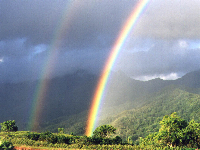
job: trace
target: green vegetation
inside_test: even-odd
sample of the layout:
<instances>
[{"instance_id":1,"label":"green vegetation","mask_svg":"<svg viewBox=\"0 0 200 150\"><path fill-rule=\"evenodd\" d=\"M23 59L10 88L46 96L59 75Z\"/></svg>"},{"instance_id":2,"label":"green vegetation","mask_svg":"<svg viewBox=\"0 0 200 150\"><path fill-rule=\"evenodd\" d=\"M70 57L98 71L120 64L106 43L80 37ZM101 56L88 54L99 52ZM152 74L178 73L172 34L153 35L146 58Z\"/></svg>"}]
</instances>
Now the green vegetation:
<instances>
[{"instance_id":1,"label":"green vegetation","mask_svg":"<svg viewBox=\"0 0 200 150\"><path fill-rule=\"evenodd\" d=\"M79 148L90 149L95 149L99 147L113 147L110 145L114 145L116 147L123 147L121 138L117 136L113 138L109 138L105 137L106 138L98 137L76 136L65 134L47 132L39 133L35 132L23 131L18 131L16 132L2 132L1 131L0 136L3 141L7 141L12 143L16 146L24 145L26 146L39 147L59 148L68 148L68 149L72 148L81 149Z\"/></svg>"},{"instance_id":2,"label":"green vegetation","mask_svg":"<svg viewBox=\"0 0 200 150\"><path fill-rule=\"evenodd\" d=\"M125 103L116 107L116 111L126 109L129 107L131 108L133 105L137 105L140 101L141 104L134 108L124 111L120 113L113 113L113 115L99 121L101 125L109 124L116 128L115 135L121 138L123 144L127 143L132 145L137 146L137 145L141 147L140 143L140 139L144 139L148 136L152 136L156 133L159 133L161 126L160 122L163 118L163 116L172 114L173 112L177 112L176 116L178 116L187 122L187 126L181 134L186 135L186 133L193 129L188 126L190 124L192 119L196 122L200 122L200 96L197 91L197 89L193 92L195 90L182 87L172 85L163 89L158 92L143 96L133 100L133 101ZM76 115L73 116L75 119L71 118L65 121L61 121L57 120L57 126L51 125L51 129L61 127L65 128L65 133L71 134L69 133L72 132L76 135L83 135L84 127L85 123L83 122L88 118L84 118L84 114ZM77 123L73 126L69 123L74 123L76 119ZM113 109L108 109L112 114ZM60 120L64 120L64 118L60 118ZM190 147L188 143L186 147ZM49 127L45 129L50 129ZM176 147L181 147L177 145ZM185 141L187 140L181 139ZM144 146L147 147L147 145Z\"/></svg>"},{"instance_id":3,"label":"green vegetation","mask_svg":"<svg viewBox=\"0 0 200 150\"><path fill-rule=\"evenodd\" d=\"M2 123L0 123L1 127L1 131L7 132L18 131L18 127L16 125L15 120L8 120L10 121L6 121Z\"/></svg>"},{"instance_id":4,"label":"green vegetation","mask_svg":"<svg viewBox=\"0 0 200 150\"><path fill-rule=\"evenodd\" d=\"M11 142L3 141L4 142L0 141L0 149L3 150L14 150L14 147L12 143Z\"/></svg>"},{"instance_id":5,"label":"green vegetation","mask_svg":"<svg viewBox=\"0 0 200 150\"><path fill-rule=\"evenodd\" d=\"M59 133L63 134L64 132L64 128L58 128L58 133Z\"/></svg>"},{"instance_id":6,"label":"green vegetation","mask_svg":"<svg viewBox=\"0 0 200 150\"><path fill-rule=\"evenodd\" d=\"M94 138L95 137L99 137L103 138L108 137L112 134L115 134L116 128L112 127L114 126L108 125L104 125L97 127L93 133Z\"/></svg>"},{"instance_id":7,"label":"green vegetation","mask_svg":"<svg viewBox=\"0 0 200 150\"><path fill-rule=\"evenodd\" d=\"M160 127L159 123L162 119L164 115L169 115L174 112L177 112L178 115L187 121L193 119L197 122L200 122L200 95L196 93L198 93L199 89L186 88L174 85L170 85L162 89L155 93L147 94L136 98L134 97L129 101L117 106L110 105L110 107L103 107L100 115L99 125L110 124L116 128L116 135L120 136L124 141L134 141L140 137L145 137L151 133L158 132ZM82 135L84 134L87 117L88 112L83 112L83 113L71 115L64 117L57 118L56 120L53 120L44 126L42 131L46 131L57 132L58 128L64 128L64 132L69 134L72 132L76 135Z\"/></svg>"},{"instance_id":8,"label":"green vegetation","mask_svg":"<svg viewBox=\"0 0 200 150\"><path fill-rule=\"evenodd\" d=\"M151 148L162 147L160 148L166 147L170 147L174 148L178 147L183 148L200 148L200 123L195 123L195 121L193 120L188 123L184 120L179 117L176 113L173 113L169 116L167 116L167 115L163 117L162 121L160 121L161 129L160 127L159 132L154 132L156 133L151 134L144 138L140 138L139 142L142 149L143 148Z\"/></svg>"},{"instance_id":9,"label":"green vegetation","mask_svg":"<svg viewBox=\"0 0 200 150\"><path fill-rule=\"evenodd\" d=\"M146 82L139 82L134 81L137 88L134 88L131 83L112 87L110 98L113 105L103 107L102 113L99 120L100 126L96 128L92 137L83 136L85 129L88 111L82 111L82 113L65 116L61 116L49 122L44 121L44 125L40 125L40 130L36 132L22 131L17 131L17 127L13 121L7 121L1 124L0 140L5 145L9 145L8 142L16 146L23 145L37 147L61 148L72 149L151 149L188 149L200 148L200 100L200 87L184 86L182 85L185 80L177 80L178 86L177 84L173 85L169 82L158 79ZM128 81L123 83L129 83L130 79L125 79ZM128 89L122 94L123 89ZM116 98L111 99L114 94ZM120 91L116 95L116 91ZM115 100L117 104L113 104Z\"/></svg>"},{"instance_id":10,"label":"green vegetation","mask_svg":"<svg viewBox=\"0 0 200 150\"><path fill-rule=\"evenodd\" d=\"M0 132L0 138L2 142L0 144L0 149L5 149L10 150L14 148L13 144L19 146L21 145L37 147L61 148L72 149L72 148L79 149L140 149L175 149L196 148L200 148L200 123L196 123L193 119L188 123L187 121L178 116L176 111L169 116L164 116L160 123L160 127L159 132L155 132L143 138L136 139L134 145L133 142L129 141L122 142L122 139L118 136L112 136L115 134L116 128L110 125L104 125L97 127L93 133L93 137L71 135L62 133L64 129L60 128L58 129L59 133L53 133L48 131L40 133L36 132L23 131L9 132Z\"/></svg>"},{"instance_id":11,"label":"green vegetation","mask_svg":"<svg viewBox=\"0 0 200 150\"><path fill-rule=\"evenodd\" d=\"M102 124L109 124L117 128L116 135L120 136L124 140L134 143L138 138L143 137L143 138L152 133L159 131L160 126L159 122L162 120L163 116L172 114L173 112L177 112L177 115L184 119L188 122L193 118L196 122L200 122L200 95L188 92L175 86L170 86L158 92L147 96L144 96L134 100L136 101L145 103L140 107L124 111L116 115L111 116L105 119L98 121ZM131 106L131 103L126 104Z\"/></svg>"}]
</instances>

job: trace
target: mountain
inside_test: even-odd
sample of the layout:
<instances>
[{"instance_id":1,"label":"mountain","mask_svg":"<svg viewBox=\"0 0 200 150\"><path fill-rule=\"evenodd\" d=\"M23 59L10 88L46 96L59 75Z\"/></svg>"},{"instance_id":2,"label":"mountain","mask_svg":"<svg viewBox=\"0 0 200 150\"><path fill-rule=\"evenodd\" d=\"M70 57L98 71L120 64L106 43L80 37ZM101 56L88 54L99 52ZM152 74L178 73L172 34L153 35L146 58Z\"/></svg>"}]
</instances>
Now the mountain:
<instances>
[{"instance_id":1,"label":"mountain","mask_svg":"<svg viewBox=\"0 0 200 150\"><path fill-rule=\"evenodd\" d=\"M98 118L99 118L99 124L112 124L116 126L119 130L118 134L121 132L121 136L125 139L124 134L126 132L120 130L122 126L117 126L121 122L128 123L127 127L131 132L131 125L129 128L128 120L132 120L128 115L131 111L136 112L138 117L142 114L143 110L150 106L153 111L154 105L157 113L161 115L153 117L157 121L152 125L148 128L156 127L154 130L158 129L158 123L164 115L169 114L175 111L179 112L181 109L181 112L185 112L186 116L182 115L187 119L191 117L191 114L194 115L194 113L187 114L186 108L190 108L189 103L180 109L177 104L179 104L178 101L182 101L181 97L179 97L176 95L183 93L182 97L185 97L184 101L189 101L190 97L183 95L189 95L192 97L196 94L198 94L199 89L194 85L187 86L188 82L185 82L186 78L191 81L195 76L192 76L193 72L190 73L177 80L168 81L160 79L155 79L148 81L138 81L127 77L124 73L119 72L112 73L105 93L104 94L104 99L101 103L101 105ZM70 116L58 118L53 121L57 122L54 125L48 126L44 129L49 130L56 131L59 126L65 128L67 133L73 132L80 135L84 133L84 126L86 122L87 116L87 112L77 114L74 118ZM171 107L170 99L176 99L172 105L175 107ZM157 106L162 106L166 105L165 109L162 112L162 107ZM137 134L133 136L137 137L144 133ZM200 81L199 75L195 77ZM146 125L152 124L148 121ZM145 130L146 134L150 133ZM138 128L141 125L137 124ZM124 117L128 118L130 119L124 119ZM199 106L197 102L196 106ZM147 114L148 112L143 111ZM172 110L168 108L173 108ZM158 120L157 117L160 117ZM196 111L197 109L193 109ZM141 121L137 122L140 123ZM159 108L159 110L156 109ZM166 110L169 109L169 111ZM154 113L154 111L151 112ZM150 115L151 120L152 120Z\"/></svg>"},{"instance_id":2,"label":"mountain","mask_svg":"<svg viewBox=\"0 0 200 150\"><path fill-rule=\"evenodd\" d=\"M194 88L200 88L200 70L196 70L198 71L195 71L188 73L181 78L180 78L175 81L177 83L175 84L183 85L187 87Z\"/></svg>"},{"instance_id":3,"label":"mountain","mask_svg":"<svg viewBox=\"0 0 200 150\"><path fill-rule=\"evenodd\" d=\"M179 89L177 86L168 86L160 91L151 95L149 95L145 97L138 98L137 101L145 101L142 106L132 109L124 111L116 115L100 120L101 124L110 124L117 128L117 134L124 139L127 139L129 135L134 140L135 140L140 137L144 137L153 132L157 132L159 128L159 123L165 115L169 115L174 112L175 112L184 119L188 121L192 120L193 119L198 122L200 122L200 95L198 94L190 93L184 90Z\"/></svg>"},{"instance_id":4,"label":"mountain","mask_svg":"<svg viewBox=\"0 0 200 150\"><path fill-rule=\"evenodd\" d=\"M32 111L34 109L34 101L36 101L38 90L42 82L48 83L48 87L45 92L45 97L43 101L42 107L42 111L40 115L41 121L39 124L41 127L48 122L59 117L77 114L81 112L89 109L89 108L98 77L97 75L91 74L83 70L76 71L72 74L68 74L64 76L46 80L47 81L38 81L30 82L14 83L0 84L0 99L1 103L0 107L1 113L0 118L0 122L7 120L16 120L19 126L19 130L25 130L27 125L31 118L30 118Z\"/></svg>"},{"instance_id":5,"label":"mountain","mask_svg":"<svg viewBox=\"0 0 200 150\"><path fill-rule=\"evenodd\" d=\"M140 81L130 78L122 72L112 72L106 86L101 103L98 119L100 124L112 124L118 128L118 134L125 138L130 135L136 138L156 130L158 129L158 123L164 115L166 115L176 111L186 119L195 118L193 119L200 120L195 114L199 114L199 110L200 78L200 70L198 71L190 72L181 78L169 81L160 79L155 79L148 81ZM42 107L42 113L40 114L39 131L49 130L50 131L56 132L58 128L64 128L67 133L73 132L78 135L84 134L88 111L90 106L94 91L96 87L98 79L98 76L87 72L83 70L78 70L78 71L64 76L46 80L45 83L48 83L48 87ZM20 130L25 130L30 119L33 108L33 103L37 95L39 84L45 81L35 81L33 82L12 83L0 84L0 99L1 103L0 107L1 113L0 118L0 122L7 120L16 120L18 126Z\"/></svg>"}]
</instances>

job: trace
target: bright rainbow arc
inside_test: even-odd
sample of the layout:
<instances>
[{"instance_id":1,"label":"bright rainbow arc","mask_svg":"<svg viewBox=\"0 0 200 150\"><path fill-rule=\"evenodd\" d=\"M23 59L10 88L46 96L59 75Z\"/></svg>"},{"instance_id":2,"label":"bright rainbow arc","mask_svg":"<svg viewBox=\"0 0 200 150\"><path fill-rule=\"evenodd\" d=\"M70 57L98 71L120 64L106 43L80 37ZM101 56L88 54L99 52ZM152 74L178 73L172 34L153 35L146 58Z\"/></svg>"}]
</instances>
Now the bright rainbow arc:
<instances>
[{"instance_id":1,"label":"bright rainbow arc","mask_svg":"<svg viewBox=\"0 0 200 150\"><path fill-rule=\"evenodd\" d=\"M150 0L140 0L136 6L127 20L127 21L123 27L113 47L111 50L111 53L107 61L100 78L97 85L90 109L86 126L85 136L92 136L92 133L94 129L97 116L102 98L106 85L107 82L112 68L119 53L121 49L129 34L133 27L136 23L139 17L143 11L146 7Z\"/></svg>"}]
</instances>

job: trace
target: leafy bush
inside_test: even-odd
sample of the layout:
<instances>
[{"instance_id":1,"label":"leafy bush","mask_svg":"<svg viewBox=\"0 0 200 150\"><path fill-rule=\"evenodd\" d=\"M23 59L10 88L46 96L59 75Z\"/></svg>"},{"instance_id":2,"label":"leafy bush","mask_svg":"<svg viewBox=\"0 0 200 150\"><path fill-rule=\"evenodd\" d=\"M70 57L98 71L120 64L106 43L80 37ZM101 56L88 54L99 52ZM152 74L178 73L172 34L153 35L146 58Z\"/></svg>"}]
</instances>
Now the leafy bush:
<instances>
[{"instance_id":1,"label":"leafy bush","mask_svg":"<svg viewBox=\"0 0 200 150\"><path fill-rule=\"evenodd\" d=\"M174 147L178 148L179 147L196 148L200 148L200 123L195 123L194 120L190 121L189 124L184 120L175 114L177 113L173 113L169 116L164 116L163 119L160 123L161 127L159 131L153 134L148 135L148 136L143 139L142 137L140 140L140 146L143 147L153 149L157 147L163 147L161 148L168 147L166 148Z\"/></svg>"},{"instance_id":2,"label":"leafy bush","mask_svg":"<svg viewBox=\"0 0 200 150\"><path fill-rule=\"evenodd\" d=\"M40 137L40 134L38 133L29 133L31 132L27 133L27 135L26 135L28 138L29 139L37 141Z\"/></svg>"},{"instance_id":3,"label":"leafy bush","mask_svg":"<svg viewBox=\"0 0 200 150\"><path fill-rule=\"evenodd\" d=\"M53 143L53 144L57 143L57 137L52 133L48 131L47 132L41 133L39 139L41 141L47 141L49 143Z\"/></svg>"},{"instance_id":4,"label":"leafy bush","mask_svg":"<svg viewBox=\"0 0 200 150\"><path fill-rule=\"evenodd\" d=\"M122 138L118 137L120 136L115 136L117 137L113 138L113 144L122 144Z\"/></svg>"},{"instance_id":5,"label":"leafy bush","mask_svg":"<svg viewBox=\"0 0 200 150\"><path fill-rule=\"evenodd\" d=\"M64 128L58 128L58 133L63 134L64 132Z\"/></svg>"},{"instance_id":6,"label":"leafy bush","mask_svg":"<svg viewBox=\"0 0 200 150\"><path fill-rule=\"evenodd\" d=\"M102 143L100 144L108 145L112 145L113 144L113 140L109 138L103 138Z\"/></svg>"},{"instance_id":7,"label":"leafy bush","mask_svg":"<svg viewBox=\"0 0 200 150\"><path fill-rule=\"evenodd\" d=\"M3 150L14 150L14 147L12 143L7 141L2 141L4 142L0 142L0 149Z\"/></svg>"},{"instance_id":8,"label":"leafy bush","mask_svg":"<svg viewBox=\"0 0 200 150\"><path fill-rule=\"evenodd\" d=\"M15 120L10 120L6 121L2 123L0 123L1 127L1 131L7 132L10 131L18 131L18 127L16 125Z\"/></svg>"},{"instance_id":9,"label":"leafy bush","mask_svg":"<svg viewBox=\"0 0 200 150\"><path fill-rule=\"evenodd\" d=\"M113 134L115 134L116 130L117 129L110 125L103 125L98 127L97 127L93 133L93 136L98 137L102 137L103 138L108 137Z\"/></svg>"},{"instance_id":10,"label":"leafy bush","mask_svg":"<svg viewBox=\"0 0 200 150\"><path fill-rule=\"evenodd\" d=\"M92 139L92 143L94 144L98 144L102 143L103 139L102 137L97 137L93 136Z\"/></svg>"},{"instance_id":11,"label":"leafy bush","mask_svg":"<svg viewBox=\"0 0 200 150\"><path fill-rule=\"evenodd\" d=\"M58 137L57 135L57 143L61 143L70 144L71 138L69 137L67 137L63 135L59 135Z\"/></svg>"}]
</instances>

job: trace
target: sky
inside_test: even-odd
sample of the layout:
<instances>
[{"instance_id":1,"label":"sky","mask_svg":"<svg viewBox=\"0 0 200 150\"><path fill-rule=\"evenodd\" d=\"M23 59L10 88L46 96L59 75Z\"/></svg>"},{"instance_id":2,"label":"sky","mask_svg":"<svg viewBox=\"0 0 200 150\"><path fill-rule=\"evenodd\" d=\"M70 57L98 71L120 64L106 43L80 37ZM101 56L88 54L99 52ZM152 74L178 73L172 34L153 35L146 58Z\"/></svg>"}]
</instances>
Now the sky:
<instances>
[{"instance_id":1,"label":"sky","mask_svg":"<svg viewBox=\"0 0 200 150\"><path fill-rule=\"evenodd\" d=\"M123 26L135 6L140 0L58 0L43 0L38 2L37 0L0 0L0 78L0 82L17 82L40 79L48 66L51 70L49 77L61 76L65 74L72 73L80 69L86 70L92 73L100 73ZM148 80L159 77L166 80L171 80L176 79L191 71L198 70L200 62L200 0L150 0L147 7L142 13L134 26L121 49L115 63L112 71L122 71L129 76L135 79L142 80Z\"/></svg>"}]
</instances>

